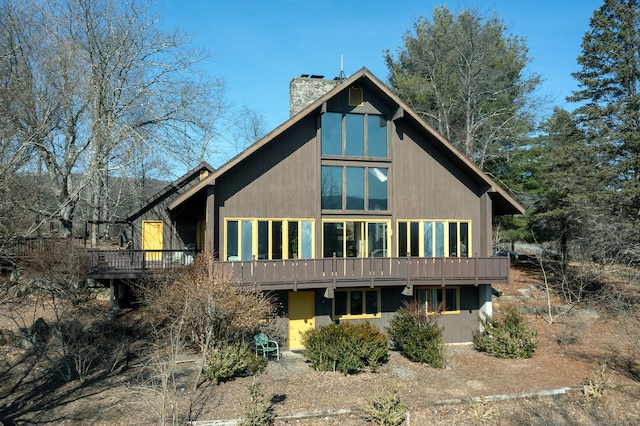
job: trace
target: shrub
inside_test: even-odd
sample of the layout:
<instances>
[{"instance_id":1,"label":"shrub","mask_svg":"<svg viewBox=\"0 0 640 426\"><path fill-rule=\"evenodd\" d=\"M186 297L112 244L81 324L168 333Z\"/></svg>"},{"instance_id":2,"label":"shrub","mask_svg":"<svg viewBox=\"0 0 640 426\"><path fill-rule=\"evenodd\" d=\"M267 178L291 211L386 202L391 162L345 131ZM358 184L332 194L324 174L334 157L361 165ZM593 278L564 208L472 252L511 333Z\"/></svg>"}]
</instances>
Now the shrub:
<instances>
[{"instance_id":1,"label":"shrub","mask_svg":"<svg viewBox=\"0 0 640 426\"><path fill-rule=\"evenodd\" d=\"M530 328L520 313L513 307L508 307L501 319L493 320L489 318L480 318L480 324L483 331L475 334L473 340L474 345L477 350L485 352L500 358L531 358L537 347L537 334L536 330Z\"/></svg>"},{"instance_id":2,"label":"shrub","mask_svg":"<svg viewBox=\"0 0 640 426\"><path fill-rule=\"evenodd\" d=\"M396 343L403 356L412 361L428 364L436 368L444 368L446 364L445 347L442 330L438 325L436 321L436 316L427 315L422 311L417 303L406 303L396 314L392 319L387 329L388 334Z\"/></svg>"},{"instance_id":3,"label":"shrub","mask_svg":"<svg viewBox=\"0 0 640 426\"><path fill-rule=\"evenodd\" d=\"M265 358L257 357L249 345L245 343L234 343L230 344L224 344L219 347L213 349L207 354L206 365L203 370L203 374L206 379L218 383L228 380L234 377L252 375L264 370L267 362Z\"/></svg>"},{"instance_id":4,"label":"shrub","mask_svg":"<svg viewBox=\"0 0 640 426\"><path fill-rule=\"evenodd\" d=\"M243 416L238 424L241 426L269 426L274 424L274 416L270 407L267 406L264 402L264 397L260 389L261 384L254 381L249 385L250 401L245 407Z\"/></svg>"},{"instance_id":5,"label":"shrub","mask_svg":"<svg viewBox=\"0 0 640 426\"><path fill-rule=\"evenodd\" d=\"M339 371L345 374L354 374L366 367L374 369L379 365L387 361L388 357L387 338L385 334L368 322L356 324L345 323L339 324L332 324L313 330L307 331L303 338L305 349L303 353L310 360L313 367L319 371Z\"/></svg>"},{"instance_id":6,"label":"shrub","mask_svg":"<svg viewBox=\"0 0 640 426\"><path fill-rule=\"evenodd\" d=\"M385 394L374 397L362 411L363 413L362 418L367 421L386 426L399 426L405 421L407 408L404 404L401 403L398 394L398 389L395 388Z\"/></svg>"},{"instance_id":7,"label":"shrub","mask_svg":"<svg viewBox=\"0 0 640 426\"><path fill-rule=\"evenodd\" d=\"M199 254L192 264L169 273L151 277L142 284L138 290L145 301L158 318L157 323L160 324L164 321L181 321L192 344L196 346L204 353L208 351L211 342L239 340L248 333L258 328L263 320L270 317L273 311L270 295L254 288L238 286L233 280L226 268L216 263L216 258L212 252L204 252Z\"/></svg>"}]
</instances>

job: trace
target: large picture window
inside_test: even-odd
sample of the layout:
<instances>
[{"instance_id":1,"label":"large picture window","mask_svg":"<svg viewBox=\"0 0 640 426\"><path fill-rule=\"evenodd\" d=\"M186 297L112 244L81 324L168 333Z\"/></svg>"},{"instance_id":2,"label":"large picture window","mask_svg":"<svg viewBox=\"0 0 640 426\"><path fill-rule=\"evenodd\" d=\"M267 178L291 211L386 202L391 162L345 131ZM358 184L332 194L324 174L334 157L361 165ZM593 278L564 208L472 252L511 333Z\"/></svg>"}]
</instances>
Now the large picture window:
<instances>
[{"instance_id":1,"label":"large picture window","mask_svg":"<svg viewBox=\"0 0 640 426\"><path fill-rule=\"evenodd\" d=\"M358 167L334 165L323 165L321 175L321 207L325 210L383 211L388 210L388 167Z\"/></svg>"},{"instance_id":2,"label":"large picture window","mask_svg":"<svg viewBox=\"0 0 640 426\"><path fill-rule=\"evenodd\" d=\"M273 259L291 259L296 258L309 259L314 257L313 248L313 220L286 219L226 219L225 224L225 242L226 251L225 260L241 260L246 261L256 259L262 260Z\"/></svg>"},{"instance_id":3,"label":"large picture window","mask_svg":"<svg viewBox=\"0 0 640 426\"><path fill-rule=\"evenodd\" d=\"M388 250L389 244L389 222L375 221L345 221L331 220L323 222L323 255L325 258L332 257L335 252L336 257L386 257L390 254Z\"/></svg>"},{"instance_id":4,"label":"large picture window","mask_svg":"<svg viewBox=\"0 0 640 426\"><path fill-rule=\"evenodd\" d=\"M387 121L383 116L371 114L348 114L328 112L321 115L321 150L323 156L357 157L376 158L388 158L388 153Z\"/></svg>"},{"instance_id":5,"label":"large picture window","mask_svg":"<svg viewBox=\"0 0 640 426\"><path fill-rule=\"evenodd\" d=\"M380 289L362 288L344 290L336 290L334 294L333 305L334 310L333 315L334 319L380 318L381 314L380 306L381 300L381 293Z\"/></svg>"},{"instance_id":6,"label":"large picture window","mask_svg":"<svg viewBox=\"0 0 640 426\"><path fill-rule=\"evenodd\" d=\"M470 221L442 220L436 221L425 220L421 221L398 221L398 256L439 257L468 257L471 249L470 244Z\"/></svg>"},{"instance_id":7,"label":"large picture window","mask_svg":"<svg viewBox=\"0 0 640 426\"><path fill-rule=\"evenodd\" d=\"M417 288L415 294L415 299L424 309L427 314L451 314L460 313L460 288L447 286L445 287L442 286L438 287L431 287Z\"/></svg>"}]
</instances>

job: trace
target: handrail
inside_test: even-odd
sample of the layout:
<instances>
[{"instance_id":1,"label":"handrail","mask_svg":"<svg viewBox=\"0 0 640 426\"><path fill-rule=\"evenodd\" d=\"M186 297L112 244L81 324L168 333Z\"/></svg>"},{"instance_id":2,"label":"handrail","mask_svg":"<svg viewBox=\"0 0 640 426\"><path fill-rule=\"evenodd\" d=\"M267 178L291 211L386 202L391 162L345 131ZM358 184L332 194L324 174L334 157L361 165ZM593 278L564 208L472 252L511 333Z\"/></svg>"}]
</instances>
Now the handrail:
<instances>
[{"instance_id":1,"label":"handrail","mask_svg":"<svg viewBox=\"0 0 640 426\"><path fill-rule=\"evenodd\" d=\"M319 284L323 287L330 286L335 288L339 283L354 282L372 286L376 283L385 282L391 285L430 283L436 285L443 285L454 282L474 285L499 282L509 284L509 257L444 258L398 257L334 258L233 261L217 261L217 265L227 268L237 283L271 287L284 285L297 287L302 284ZM88 269L90 275L137 271L141 272L171 269L189 264L194 260L195 252L187 250L94 250L87 250L89 262Z\"/></svg>"}]
</instances>

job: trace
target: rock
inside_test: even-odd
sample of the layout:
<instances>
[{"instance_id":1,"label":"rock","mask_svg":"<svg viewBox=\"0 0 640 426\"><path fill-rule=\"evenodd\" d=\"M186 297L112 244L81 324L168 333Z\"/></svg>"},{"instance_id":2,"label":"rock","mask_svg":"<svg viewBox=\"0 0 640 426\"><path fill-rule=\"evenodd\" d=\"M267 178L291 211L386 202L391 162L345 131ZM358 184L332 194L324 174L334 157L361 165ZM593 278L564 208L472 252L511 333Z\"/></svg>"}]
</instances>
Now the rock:
<instances>
[{"instance_id":1,"label":"rock","mask_svg":"<svg viewBox=\"0 0 640 426\"><path fill-rule=\"evenodd\" d=\"M0 346L4 346L11 345L15 344L17 339L16 338L15 334L10 330L4 329L0 329Z\"/></svg>"},{"instance_id":2,"label":"rock","mask_svg":"<svg viewBox=\"0 0 640 426\"><path fill-rule=\"evenodd\" d=\"M22 346L28 348L36 346L40 346L48 341L51 334L50 328L46 322L40 316L26 331L26 335L22 342Z\"/></svg>"}]
</instances>

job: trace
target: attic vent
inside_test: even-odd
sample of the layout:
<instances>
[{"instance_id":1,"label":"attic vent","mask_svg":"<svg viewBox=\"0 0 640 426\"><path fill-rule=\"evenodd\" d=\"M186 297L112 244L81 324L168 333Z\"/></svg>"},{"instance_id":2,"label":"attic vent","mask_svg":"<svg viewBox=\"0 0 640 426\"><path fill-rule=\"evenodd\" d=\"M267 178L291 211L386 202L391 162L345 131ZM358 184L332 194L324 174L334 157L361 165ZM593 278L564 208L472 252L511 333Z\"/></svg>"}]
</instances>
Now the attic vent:
<instances>
[{"instance_id":1,"label":"attic vent","mask_svg":"<svg viewBox=\"0 0 640 426\"><path fill-rule=\"evenodd\" d=\"M358 87L350 87L349 90L349 101L348 99L349 106L362 106L363 104L363 92L362 88Z\"/></svg>"},{"instance_id":2,"label":"attic vent","mask_svg":"<svg viewBox=\"0 0 640 426\"><path fill-rule=\"evenodd\" d=\"M199 180L203 180L209 175L209 171L207 170L201 170L199 174Z\"/></svg>"}]
</instances>

